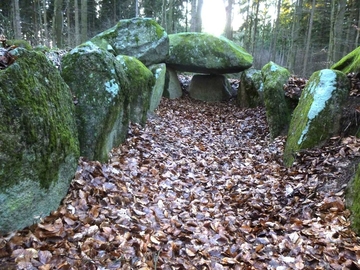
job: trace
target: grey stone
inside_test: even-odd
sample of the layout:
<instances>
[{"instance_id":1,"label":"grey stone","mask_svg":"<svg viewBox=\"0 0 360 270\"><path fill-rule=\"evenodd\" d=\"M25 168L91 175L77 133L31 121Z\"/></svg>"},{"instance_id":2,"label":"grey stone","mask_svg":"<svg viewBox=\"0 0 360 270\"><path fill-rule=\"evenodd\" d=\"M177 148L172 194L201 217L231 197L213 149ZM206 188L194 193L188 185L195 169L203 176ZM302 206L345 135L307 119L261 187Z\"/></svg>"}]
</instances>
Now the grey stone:
<instances>
[{"instance_id":1,"label":"grey stone","mask_svg":"<svg viewBox=\"0 0 360 270\"><path fill-rule=\"evenodd\" d=\"M267 121L269 126L270 133L270 137L273 139L280 135L285 135L287 131L290 120L291 115L291 111L289 105L286 101L285 96L285 91L283 90L283 86L288 80L290 76L290 72L286 69L272 62L270 62L261 69L264 85L264 102L265 104Z\"/></svg>"},{"instance_id":2,"label":"grey stone","mask_svg":"<svg viewBox=\"0 0 360 270\"><path fill-rule=\"evenodd\" d=\"M170 99L174 99L178 98L182 96L182 91L180 83L176 72L174 69L167 67L166 72L165 82L165 86L163 94L163 96Z\"/></svg>"},{"instance_id":3,"label":"grey stone","mask_svg":"<svg viewBox=\"0 0 360 270\"><path fill-rule=\"evenodd\" d=\"M78 99L78 103L76 107L76 119L79 133L80 149L80 155L92 160L107 161L110 150L115 146L124 141L127 133L129 120L130 106L126 90L129 88L130 82L122 65L112 54L99 48L90 42L87 42L75 48L62 58L62 76L73 92Z\"/></svg>"},{"instance_id":4,"label":"grey stone","mask_svg":"<svg viewBox=\"0 0 360 270\"><path fill-rule=\"evenodd\" d=\"M164 91L165 85L166 65L163 63L159 64L158 64L150 66L149 68L152 72L155 77L156 81L154 86L153 87L150 101L150 105L149 112L154 112L155 110L159 105Z\"/></svg>"},{"instance_id":5,"label":"grey stone","mask_svg":"<svg viewBox=\"0 0 360 270\"><path fill-rule=\"evenodd\" d=\"M198 73L215 74L237 73L247 69L252 66L253 59L251 55L244 50L244 49L233 42L223 37L216 37L212 35L204 33L188 33L169 34L170 46L169 55L165 62L169 68L171 67L178 71L185 71Z\"/></svg>"},{"instance_id":6,"label":"grey stone","mask_svg":"<svg viewBox=\"0 0 360 270\"><path fill-rule=\"evenodd\" d=\"M238 107L250 107L250 108L259 106L264 104L264 99L263 95L264 91L264 88L261 71L251 68L242 72L241 71L240 80L240 84L236 99Z\"/></svg>"},{"instance_id":7,"label":"grey stone","mask_svg":"<svg viewBox=\"0 0 360 270\"><path fill-rule=\"evenodd\" d=\"M163 62L167 56L169 51L169 39L166 32L155 20L148 18L134 18L132 19L120 20L115 26L97 35L90 40L92 42L103 49L109 51L115 55L126 55L136 57L147 66Z\"/></svg>"},{"instance_id":8,"label":"grey stone","mask_svg":"<svg viewBox=\"0 0 360 270\"><path fill-rule=\"evenodd\" d=\"M291 166L293 162L295 153L302 149L311 148L316 146L320 146L328 140L332 136L336 135L339 131L342 107L348 95L350 88L349 81L346 75L342 72L328 69L324 69L313 74L310 78L306 86L301 95L298 106L295 109L291 121L284 153L284 161L287 166Z\"/></svg>"},{"instance_id":9,"label":"grey stone","mask_svg":"<svg viewBox=\"0 0 360 270\"><path fill-rule=\"evenodd\" d=\"M232 89L230 83L224 75L201 75L197 74L192 77L189 87L189 95L193 98L199 100L210 102L216 102L225 101L230 99L232 95Z\"/></svg>"},{"instance_id":10,"label":"grey stone","mask_svg":"<svg viewBox=\"0 0 360 270\"><path fill-rule=\"evenodd\" d=\"M40 218L47 216L50 212L56 210L68 190L71 180L75 173L79 156L79 144L75 119L74 107L70 90L52 63L48 61L43 53L17 48L11 52L17 57L15 62L7 68L0 71L0 203L0 234L20 229L38 222Z\"/></svg>"}]
</instances>

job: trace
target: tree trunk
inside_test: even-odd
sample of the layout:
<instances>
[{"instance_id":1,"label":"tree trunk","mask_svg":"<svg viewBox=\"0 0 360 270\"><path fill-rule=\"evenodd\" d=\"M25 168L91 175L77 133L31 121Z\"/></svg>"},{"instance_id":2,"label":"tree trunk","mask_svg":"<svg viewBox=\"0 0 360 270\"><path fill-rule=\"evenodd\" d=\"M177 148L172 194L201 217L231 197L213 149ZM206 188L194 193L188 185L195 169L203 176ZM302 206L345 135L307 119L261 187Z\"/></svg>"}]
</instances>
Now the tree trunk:
<instances>
[{"instance_id":1,"label":"tree trunk","mask_svg":"<svg viewBox=\"0 0 360 270\"><path fill-rule=\"evenodd\" d=\"M62 39L63 25L62 6L62 0L55 0L54 5L54 9L53 28L53 33L55 45L56 47L61 48L63 47L63 37Z\"/></svg>"},{"instance_id":2,"label":"tree trunk","mask_svg":"<svg viewBox=\"0 0 360 270\"><path fill-rule=\"evenodd\" d=\"M87 39L87 33L88 29L87 24L87 0L81 0L81 43L85 42Z\"/></svg>"},{"instance_id":3,"label":"tree trunk","mask_svg":"<svg viewBox=\"0 0 360 270\"><path fill-rule=\"evenodd\" d=\"M197 0L197 5L196 10L197 8L196 15L196 27L195 31L197 32L201 32L202 30L202 21L201 17L203 2L203 0Z\"/></svg>"},{"instance_id":4,"label":"tree trunk","mask_svg":"<svg viewBox=\"0 0 360 270\"><path fill-rule=\"evenodd\" d=\"M135 0L135 17L139 17L139 1L137 0Z\"/></svg>"},{"instance_id":5,"label":"tree trunk","mask_svg":"<svg viewBox=\"0 0 360 270\"><path fill-rule=\"evenodd\" d=\"M311 40L312 31L313 23L315 8L315 4L316 0L312 0L312 4L310 17L308 29L306 45L304 59L303 72L302 76L307 76L307 65L309 56L309 52Z\"/></svg>"},{"instance_id":6,"label":"tree trunk","mask_svg":"<svg viewBox=\"0 0 360 270\"><path fill-rule=\"evenodd\" d=\"M271 47L271 61L276 61L277 43L278 35L280 24L280 16L281 6L282 0L278 0L277 7L277 14L276 21L274 29L274 33L272 38Z\"/></svg>"},{"instance_id":7,"label":"tree trunk","mask_svg":"<svg viewBox=\"0 0 360 270\"><path fill-rule=\"evenodd\" d=\"M229 0L227 1L226 12L226 20L225 31L225 35L228 39L232 40L233 38L233 32L232 23L233 17L232 15L234 0Z\"/></svg>"},{"instance_id":8,"label":"tree trunk","mask_svg":"<svg viewBox=\"0 0 360 270\"><path fill-rule=\"evenodd\" d=\"M174 4L174 0L169 0L169 5L167 15L167 24L166 24L167 26L166 30L168 34L172 34L173 32L173 20Z\"/></svg>"},{"instance_id":9,"label":"tree trunk","mask_svg":"<svg viewBox=\"0 0 360 270\"><path fill-rule=\"evenodd\" d=\"M19 4L19 0L14 0L13 4L14 12L13 22L14 32L15 39L22 39L21 26L20 11Z\"/></svg>"},{"instance_id":10,"label":"tree trunk","mask_svg":"<svg viewBox=\"0 0 360 270\"><path fill-rule=\"evenodd\" d=\"M345 14L346 4L347 0L338 0L338 5L337 5L335 21L334 26L334 48L333 61L336 62L341 59L342 55L342 49L344 41L343 38L343 34L344 30L343 27Z\"/></svg>"},{"instance_id":11,"label":"tree trunk","mask_svg":"<svg viewBox=\"0 0 360 270\"><path fill-rule=\"evenodd\" d=\"M254 20L252 33L251 40L251 54L254 54L255 50L256 37L257 33L258 21L259 8L260 4L260 0L257 0L256 5L256 9L255 13L253 17L255 18Z\"/></svg>"},{"instance_id":12,"label":"tree trunk","mask_svg":"<svg viewBox=\"0 0 360 270\"><path fill-rule=\"evenodd\" d=\"M43 0L43 11L45 12L43 12L44 32L44 38L45 42L44 42L46 46L49 46L50 45L49 40L48 28L47 15L46 0Z\"/></svg>"},{"instance_id":13,"label":"tree trunk","mask_svg":"<svg viewBox=\"0 0 360 270\"><path fill-rule=\"evenodd\" d=\"M79 17L79 9L78 0L74 0L74 5L75 21L75 46L79 45L80 43L80 34Z\"/></svg>"},{"instance_id":14,"label":"tree trunk","mask_svg":"<svg viewBox=\"0 0 360 270\"><path fill-rule=\"evenodd\" d=\"M196 23L197 25L197 0L191 0L191 14L190 31L192 32L196 32L197 27Z\"/></svg>"},{"instance_id":15,"label":"tree trunk","mask_svg":"<svg viewBox=\"0 0 360 270\"><path fill-rule=\"evenodd\" d=\"M331 62L332 64L334 60L334 53L335 43L334 45L335 39L334 41L335 19L336 1L337 0L332 0L331 3L331 10L330 29L330 33L328 49L327 62L327 67L331 66Z\"/></svg>"},{"instance_id":16,"label":"tree trunk","mask_svg":"<svg viewBox=\"0 0 360 270\"><path fill-rule=\"evenodd\" d=\"M293 72L295 67L297 52L299 45L299 39L300 27L300 22L302 18L302 10L303 0L297 0L295 8L295 12L292 26L290 42L290 46L288 56L288 69Z\"/></svg>"}]
</instances>

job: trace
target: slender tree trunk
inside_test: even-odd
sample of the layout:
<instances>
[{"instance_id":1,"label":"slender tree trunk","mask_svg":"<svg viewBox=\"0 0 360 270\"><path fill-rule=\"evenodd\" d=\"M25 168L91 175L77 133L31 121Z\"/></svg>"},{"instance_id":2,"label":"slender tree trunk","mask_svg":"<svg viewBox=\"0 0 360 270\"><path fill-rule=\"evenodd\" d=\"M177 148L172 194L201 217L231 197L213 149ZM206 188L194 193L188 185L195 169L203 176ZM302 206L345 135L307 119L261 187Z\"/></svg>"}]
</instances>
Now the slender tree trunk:
<instances>
[{"instance_id":1,"label":"slender tree trunk","mask_svg":"<svg viewBox=\"0 0 360 270\"><path fill-rule=\"evenodd\" d=\"M306 45L305 53L304 58L303 72L303 76L306 76L307 74L307 67L309 55L309 52L311 40L312 31L313 23L315 8L315 4L316 0L312 0L312 4L310 17L308 29Z\"/></svg>"},{"instance_id":2,"label":"slender tree trunk","mask_svg":"<svg viewBox=\"0 0 360 270\"><path fill-rule=\"evenodd\" d=\"M297 52L299 44L300 21L302 17L302 10L303 0L297 0L295 8L294 20L293 21L291 35L290 42L290 46L288 56L288 69L293 72L295 67Z\"/></svg>"},{"instance_id":3,"label":"slender tree trunk","mask_svg":"<svg viewBox=\"0 0 360 270\"><path fill-rule=\"evenodd\" d=\"M357 31L355 39L355 47L356 49L359 45L360 28L360 12L359 10L358 25L356 28Z\"/></svg>"},{"instance_id":4,"label":"slender tree trunk","mask_svg":"<svg viewBox=\"0 0 360 270\"><path fill-rule=\"evenodd\" d=\"M138 17L139 17L139 1L137 0L135 0L135 16Z\"/></svg>"},{"instance_id":5,"label":"slender tree trunk","mask_svg":"<svg viewBox=\"0 0 360 270\"><path fill-rule=\"evenodd\" d=\"M202 21L201 17L203 2L203 0L197 0L196 15L196 32L201 32L202 30Z\"/></svg>"},{"instance_id":6,"label":"slender tree trunk","mask_svg":"<svg viewBox=\"0 0 360 270\"><path fill-rule=\"evenodd\" d=\"M162 9L161 24L164 28L165 29L167 29L166 11L166 0L163 0L162 3Z\"/></svg>"},{"instance_id":7,"label":"slender tree trunk","mask_svg":"<svg viewBox=\"0 0 360 270\"><path fill-rule=\"evenodd\" d=\"M190 31L192 32L196 32L197 26L197 16L198 18L197 11L197 0L191 0L191 14Z\"/></svg>"},{"instance_id":8,"label":"slender tree trunk","mask_svg":"<svg viewBox=\"0 0 360 270\"><path fill-rule=\"evenodd\" d=\"M81 43L80 34L79 16L79 9L78 0L74 0L74 4L75 26L75 44L76 46L80 44Z\"/></svg>"},{"instance_id":9,"label":"slender tree trunk","mask_svg":"<svg viewBox=\"0 0 360 270\"><path fill-rule=\"evenodd\" d=\"M67 21L67 36L68 36L67 44L70 48L71 47L75 44L71 44L73 43L72 33L71 24L71 19L70 4L70 0L66 0L66 5Z\"/></svg>"},{"instance_id":10,"label":"slender tree trunk","mask_svg":"<svg viewBox=\"0 0 360 270\"><path fill-rule=\"evenodd\" d=\"M256 10L254 16L255 19L254 20L252 33L251 40L251 50L250 50L253 55L255 51L256 41L256 39L258 23L258 16L259 12L260 0L257 0L256 5Z\"/></svg>"},{"instance_id":11,"label":"slender tree trunk","mask_svg":"<svg viewBox=\"0 0 360 270\"><path fill-rule=\"evenodd\" d=\"M87 24L87 0L81 0L81 42L85 42L87 39L87 33L88 29Z\"/></svg>"},{"instance_id":12,"label":"slender tree trunk","mask_svg":"<svg viewBox=\"0 0 360 270\"><path fill-rule=\"evenodd\" d=\"M343 38L344 38L343 34L344 28L343 29L345 13L346 5L347 0L338 0L338 5L337 5L335 21L334 26L334 48L333 61L336 62L341 59L342 55L342 49L344 41Z\"/></svg>"},{"instance_id":13,"label":"slender tree trunk","mask_svg":"<svg viewBox=\"0 0 360 270\"><path fill-rule=\"evenodd\" d=\"M45 45L47 46L51 45L49 43L48 24L47 19L47 15L46 0L43 0L43 8L44 12L43 13L44 29L44 35Z\"/></svg>"},{"instance_id":14,"label":"slender tree trunk","mask_svg":"<svg viewBox=\"0 0 360 270\"><path fill-rule=\"evenodd\" d=\"M14 12L13 22L14 30L15 39L22 39L21 26L20 11L19 4L19 0L14 0L13 4Z\"/></svg>"},{"instance_id":15,"label":"slender tree trunk","mask_svg":"<svg viewBox=\"0 0 360 270\"><path fill-rule=\"evenodd\" d=\"M62 6L62 0L55 0L54 5L54 9L53 28L53 33L55 44L56 47L61 48L63 47L63 37L62 39L63 25Z\"/></svg>"},{"instance_id":16,"label":"slender tree trunk","mask_svg":"<svg viewBox=\"0 0 360 270\"><path fill-rule=\"evenodd\" d=\"M327 62L327 67L331 66L331 63L335 62L334 61L334 50L335 46L334 42L335 20L336 1L337 0L332 0L331 3L331 9L330 28L330 33L328 49Z\"/></svg>"},{"instance_id":17,"label":"slender tree trunk","mask_svg":"<svg viewBox=\"0 0 360 270\"><path fill-rule=\"evenodd\" d=\"M229 0L227 1L226 12L226 19L225 32L225 36L229 39L233 39L233 35L232 20L233 19L232 17L234 0Z\"/></svg>"},{"instance_id":18,"label":"slender tree trunk","mask_svg":"<svg viewBox=\"0 0 360 270\"><path fill-rule=\"evenodd\" d=\"M172 34L173 32L173 20L174 4L174 0L169 0L169 5L167 13L166 11L167 15L167 24L166 22L167 27L166 30L168 34Z\"/></svg>"},{"instance_id":19,"label":"slender tree trunk","mask_svg":"<svg viewBox=\"0 0 360 270\"><path fill-rule=\"evenodd\" d=\"M277 46L277 42L280 25L280 16L281 6L282 0L278 0L277 5L277 14L276 21L274 29L274 32L271 45L271 59L269 60L275 61L276 59Z\"/></svg>"}]
</instances>

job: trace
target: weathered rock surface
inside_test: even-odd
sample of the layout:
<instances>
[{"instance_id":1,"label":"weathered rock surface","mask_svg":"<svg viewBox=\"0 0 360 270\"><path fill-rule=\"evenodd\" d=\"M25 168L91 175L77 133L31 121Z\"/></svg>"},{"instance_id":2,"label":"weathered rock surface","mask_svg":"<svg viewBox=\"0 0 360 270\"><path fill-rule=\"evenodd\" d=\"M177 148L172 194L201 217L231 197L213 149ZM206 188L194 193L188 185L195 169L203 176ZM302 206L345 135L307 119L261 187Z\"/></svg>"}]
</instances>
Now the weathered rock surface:
<instances>
[{"instance_id":1,"label":"weathered rock surface","mask_svg":"<svg viewBox=\"0 0 360 270\"><path fill-rule=\"evenodd\" d=\"M169 39L166 32L155 20L148 18L134 18L132 19L120 20L115 26L97 35L90 40L92 42L102 49L109 51L115 55L126 55L135 57L145 64L146 66L163 62L167 56L169 51Z\"/></svg>"},{"instance_id":2,"label":"weathered rock surface","mask_svg":"<svg viewBox=\"0 0 360 270\"><path fill-rule=\"evenodd\" d=\"M225 101L230 99L232 95L232 89L230 83L224 75L202 75L196 74L198 75L194 75L190 83L188 91L190 96L195 99L210 102L216 102Z\"/></svg>"},{"instance_id":3,"label":"weathered rock surface","mask_svg":"<svg viewBox=\"0 0 360 270\"><path fill-rule=\"evenodd\" d=\"M75 120L74 107L70 90L52 63L48 61L43 53L17 48L11 52L17 56L17 60L7 68L0 71L0 192L0 233L4 233L31 225L57 208L68 190L70 182L75 173L79 156L79 145Z\"/></svg>"},{"instance_id":4,"label":"weathered rock surface","mask_svg":"<svg viewBox=\"0 0 360 270\"><path fill-rule=\"evenodd\" d=\"M359 163L354 177L353 178L348 184L346 190L346 205L349 210L350 208L351 214L350 218L351 222L351 226L354 231L359 235L360 233L360 163Z\"/></svg>"},{"instance_id":5,"label":"weathered rock surface","mask_svg":"<svg viewBox=\"0 0 360 270\"><path fill-rule=\"evenodd\" d=\"M149 112L154 112L157 107L159 106L161 99L162 98L165 86L166 67L167 66L163 63L159 64L156 64L149 67L149 68L152 72L155 78L155 84L153 87L150 101L150 105Z\"/></svg>"},{"instance_id":6,"label":"weathered rock surface","mask_svg":"<svg viewBox=\"0 0 360 270\"><path fill-rule=\"evenodd\" d=\"M129 56L120 55L115 58L121 63L126 75L127 83L123 85L126 95L126 100L128 100L130 105L129 112L129 120L134 123L145 124L147 117L147 113L150 107L150 102L153 86L155 82L155 78L152 72L141 62L137 59ZM120 83L121 86L121 80Z\"/></svg>"},{"instance_id":7,"label":"weathered rock surface","mask_svg":"<svg viewBox=\"0 0 360 270\"><path fill-rule=\"evenodd\" d=\"M76 120L79 132L80 150L80 155L92 160L106 161L108 158L108 154L113 147L120 144L125 138L128 129L130 104L127 91L130 86L130 82L127 77L122 64L116 59L114 55L99 48L90 42L87 42L75 48L62 58L62 76L73 92L78 99L78 103L76 107Z\"/></svg>"},{"instance_id":8,"label":"weathered rock surface","mask_svg":"<svg viewBox=\"0 0 360 270\"><path fill-rule=\"evenodd\" d=\"M270 131L271 138L286 134L288 126L290 121L291 113L289 106L285 98L285 93L283 89L283 85L287 82L291 74L288 70L272 62L270 62L261 69L264 85L264 101L266 109L266 115Z\"/></svg>"},{"instance_id":9,"label":"weathered rock surface","mask_svg":"<svg viewBox=\"0 0 360 270\"><path fill-rule=\"evenodd\" d=\"M331 69L333 69L341 71L346 74L349 73L353 72L358 73L360 72L360 47L358 47L345 56L332 66Z\"/></svg>"},{"instance_id":10,"label":"weathered rock surface","mask_svg":"<svg viewBox=\"0 0 360 270\"><path fill-rule=\"evenodd\" d=\"M306 86L301 95L298 106L295 109L291 121L284 153L284 162L287 166L291 166L294 159L293 155L301 149L311 148L316 146L320 146L332 136L336 135L339 131L342 107L347 98L350 87L349 81L345 74L339 71L324 69L313 74L310 78Z\"/></svg>"},{"instance_id":11,"label":"weathered rock surface","mask_svg":"<svg viewBox=\"0 0 360 270\"><path fill-rule=\"evenodd\" d=\"M166 71L165 80L165 86L163 94L163 96L170 99L174 99L178 98L182 96L182 89L176 72L174 69L167 67Z\"/></svg>"},{"instance_id":12,"label":"weathered rock surface","mask_svg":"<svg viewBox=\"0 0 360 270\"><path fill-rule=\"evenodd\" d=\"M170 45L169 55L165 62L168 66L173 68L178 71L185 71L198 73L215 74L237 73L247 69L252 66L253 59L251 55L244 50L244 49L233 42L223 37L216 37L212 35L204 33L194 33L188 32L169 35Z\"/></svg>"},{"instance_id":13,"label":"weathered rock surface","mask_svg":"<svg viewBox=\"0 0 360 270\"><path fill-rule=\"evenodd\" d=\"M248 107L252 108L260 105L264 102L263 98L263 94L264 90L261 71L251 68L250 69L243 71L240 76L240 84L237 95L237 105L240 107Z\"/></svg>"}]
</instances>

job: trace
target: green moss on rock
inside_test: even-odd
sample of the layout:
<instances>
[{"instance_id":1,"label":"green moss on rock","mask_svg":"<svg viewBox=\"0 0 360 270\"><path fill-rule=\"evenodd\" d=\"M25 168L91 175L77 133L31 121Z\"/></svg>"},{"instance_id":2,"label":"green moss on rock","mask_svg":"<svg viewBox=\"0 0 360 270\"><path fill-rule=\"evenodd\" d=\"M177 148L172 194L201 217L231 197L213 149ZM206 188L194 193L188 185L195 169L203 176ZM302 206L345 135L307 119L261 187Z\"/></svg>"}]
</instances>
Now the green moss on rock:
<instances>
[{"instance_id":1,"label":"green moss on rock","mask_svg":"<svg viewBox=\"0 0 360 270\"><path fill-rule=\"evenodd\" d=\"M34 216L45 215L56 208L67 191L70 181L75 173L79 152L79 145L74 114L74 107L70 90L61 77L57 69L48 61L43 53L17 48L11 52L17 57L15 62L7 68L0 71L0 206L0 233L14 228L18 229L31 224L34 220Z\"/></svg>"},{"instance_id":2,"label":"green moss on rock","mask_svg":"<svg viewBox=\"0 0 360 270\"><path fill-rule=\"evenodd\" d=\"M90 41L101 48L107 50L111 47L115 56L120 55L126 55L135 57L146 65L162 63L168 54L169 48L169 39L166 32L155 20L148 18L133 18L129 19L121 20L113 27L93 37Z\"/></svg>"},{"instance_id":3,"label":"green moss on rock","mask_svg":"<svg viewBox=\"0 0 360 270\"><path fill-rule=\"evenodd\" d=\"M283 85L287 82L290 76L290 72L286 69L272 62L268 62L261 70L264 83L264 101L266 109L266 116L270 131L270 135L272 139L280 135L286 134L287 130L290 120L291 116L291 112L287 102L285 98L285 93L283 89Z\"/></svg>"},{"instance_id":4,"label":"green moss on rock","mask_svg":"<svg viewBox=\"0 0 360 270\"><path fill-rule=\"evenodd\" d=\"M108 52L96 46L92 42L87 42L75 48L69 53L63 57L62 64L62 76L73 92L78 99L78 104L76 107L76 119L79 133L80 149L80 154L85 157L101 161L107 161L110 150L124 141L127 131L129 120L129 100L127 100L128 93L127 92L130 88L130 82L120 62L116 60L115 56Z\"/></svg>"},{"instance_id":5,"label":"green moss on rock","mask_svg":"<svg viewBox=\"0 0 360 270\"><path fill-rule=\"evenodd\" d=\"M115 58L122 64L122 66L127 75L130 85L128 90L128 94L130 106L130 121L136 123L145 124L147 117L147 113L150 107L150 103L152 88L155 82L155 78L150 70L136 58L128 56L119 55Z\"/></svg>"},{"instance_id":6,"label":"green moss on rock","mask_svg":"<svg viewBox=\"0 0 360 270\"><path fill-rule=\"evenodd\" d=\"M25 40L18 40L15 39L11 40L7 40L6 42L8 46L14 46L22 48L29 50L33 49L32 48L32 46Z\"/></svg>"},{"instance_id":7,"label":"green moss on rock","mask_svg":"<svg viewBox=\"0 0 360 270\"><path fill-rule=\"evenodd\" d=\"M310 78L300 98L298 106L295 109L291 121L288 135L284 153L284 162L287 166L291 166L294 160L294 155L301 149L311 148L316 146L320 146L332 136L336 135L339 130L340 124L342 106L348 95L349 87L349 81L343 72L326 69L314 73Z\"/></svg>"},{"instance_id":8,"label":"green moss on rock","mask_svg":"<svg viewBox=\"0 0 360 270\"><path fill-rule=\"evenodd\" d=\"M176 70L200 73L211 73L216 74L237 73L251 67L253 59L251 55L245 51L242 47L223 37L218 37L205 33L198 33L186 32L186 33L169 34L170 46L169 55L165 62L170 67Z\"/></svg>"},{"instance_id":9,"label":"green moss on rock","mask_svg":"<svg viewBox=\"0 0 360 270\"><path fill-rule=\"evenodd\" d=\"M240 86L238 92L236 101L239 107L248 107L252 108L263 104L263 94L264 90L262 76L261 71L251 68L241 73L240 78Z\"/></svg>"},{"instance_id":10,"label":"green moss on rock","mask_svg":"<svg viewBox=\"0 0 360 270\"><path fill-rule=\"evenodd\" d=\"M360 163L359 163L354 177L353 178L349 183L346 190L346 202L347 208L349 208L351 212L351 218L350 216L352 230L353 229L359 236L360 234Z\"/></svg>"},{"instance_id":11,"label":"green moss on rock","mask_svg":"<svg viewBox=\"0 0 360 270\"><path fill-rule=\"evenodd\" d=\"M352 72L359 73L360 71L360 47L358 47L348 54L341 59L330 68L333 69L341 71L346 74Z\"/></svg>"}]
</instances>

